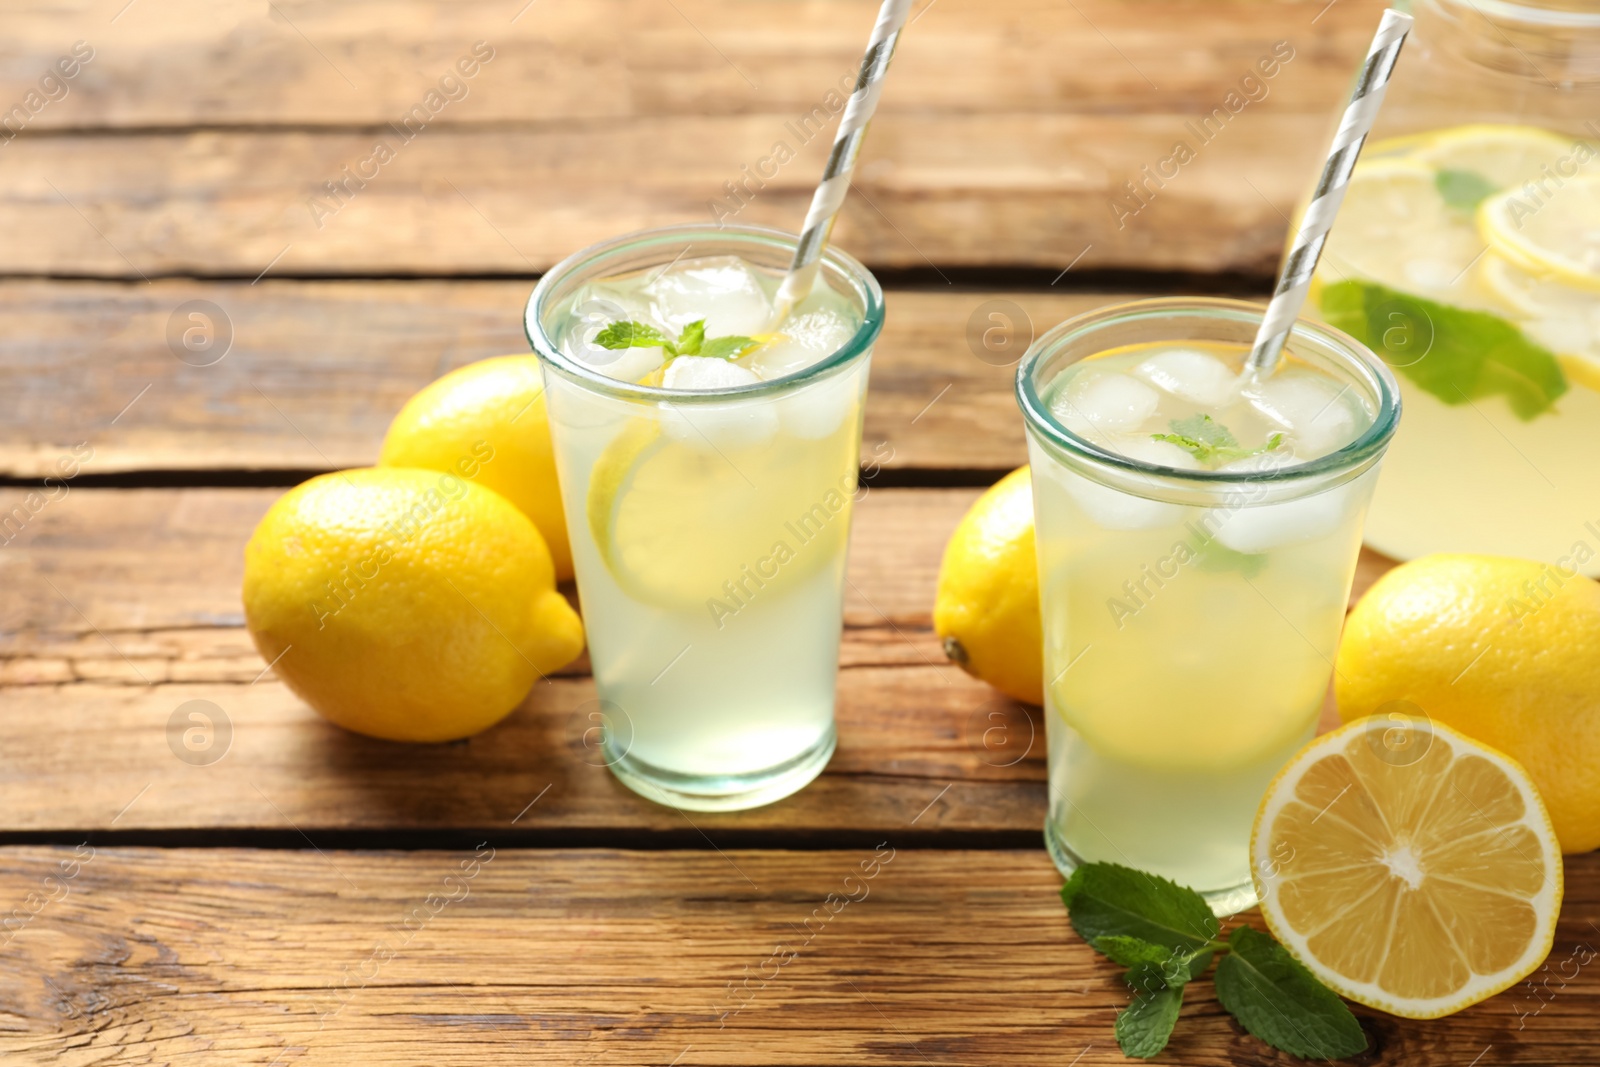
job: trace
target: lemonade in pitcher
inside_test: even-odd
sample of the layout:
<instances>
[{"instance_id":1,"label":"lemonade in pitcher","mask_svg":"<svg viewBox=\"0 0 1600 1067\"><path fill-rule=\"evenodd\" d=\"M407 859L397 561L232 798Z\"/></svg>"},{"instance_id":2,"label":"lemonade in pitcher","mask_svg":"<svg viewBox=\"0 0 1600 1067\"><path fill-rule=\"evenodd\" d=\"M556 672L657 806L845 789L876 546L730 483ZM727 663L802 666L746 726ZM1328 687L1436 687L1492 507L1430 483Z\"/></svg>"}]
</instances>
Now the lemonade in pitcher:
<instances>
[{"instance_id":1,"label":"lemonade in pitcher","mask_svg":"<svg viewBox=\"0 0 1600 1067\"><path fill-rule=\"evenodd\" d=\"M1584 139L1526 126L1472 126L1372 144L1357 169L1316 278L1313 304L1326 321L1365 341L1384 357L1400 378L1408 418L1391 451L1366 534L1375 548L1402 559L1448 549L1527 557L1600 574L1600 466L1592 458L1600 436L1600 150Z\"/></svg>"},{"instance_id":2,"label":"lemonade in pitcher","mask_svg":"<svg viewBox=\"0 0 1600 1067\"><path fill-rule=\"evenodd\" d=\"M1591 458L1600 444L1600 8L1591 0L1414 0L1415 25L1322 257L1308 311L1363 341L1395 369L1407 414L1389 452L1367 525L1367 540L1378 550L1402 560L1444 550L1533 558L1572 574L1600 575L1600 467Z\"/></svg>"},{"instance_id":3,"label":"lemonade in pitcher","mask_svg":"<svg viewBox=\"0 0 1600 1067\"><path fill-rule=\"evenodd\" d=\"M605 761L630 788L675 806L722 811L764 803L794 791L818 773L834 749L833 715L846 561L870 349L881 321L881 296L864 268L833 251L811 295L781 315L773 303L794 239L731 228L709 232L679 228L648 232L582 253L547 276L529 303L529 331L545 364L551 426L595 682Z\"/></svg>"},{"instance_id":4,"label":"lemonade in pitcher","mask_svg":"<svg viewBox=\"0 0 1600 1067\"><path fill-rule=\"evenodd\" d=\"M1197 301L1151 301L1103 310L1062 325L1035 344L1019 373L1018 394L1028 423L1044 635L1050 805L1046 839L1064 871L1083 861L1109 861L1155 872L1206 893L1220 913L1252 902L1248 849L1250 827L1265 787L1290 756L1311 737L1326 693L1377 465L1397 417L1393 379L1370 354L1344 336L1300 324L1280 368L1264 381L1240 374L1261 310L1245 303Z\"/></svg>"}]
</instances>

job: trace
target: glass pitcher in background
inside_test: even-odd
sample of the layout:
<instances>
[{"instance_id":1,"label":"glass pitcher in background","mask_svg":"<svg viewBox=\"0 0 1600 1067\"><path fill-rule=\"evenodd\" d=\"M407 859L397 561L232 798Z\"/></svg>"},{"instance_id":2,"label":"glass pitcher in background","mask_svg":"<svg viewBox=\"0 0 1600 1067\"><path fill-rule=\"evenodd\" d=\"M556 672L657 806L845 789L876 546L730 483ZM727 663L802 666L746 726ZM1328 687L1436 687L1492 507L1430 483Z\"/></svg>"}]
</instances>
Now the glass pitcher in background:
<instances>
[{"instance_id":1,"label":"glass pitcher in background","mask_svg":"<svg viewBox=\"0 0 1600 1067\"><path fill-rule=\"evenodd\" d=\"M1390 364L1400 381L1406 417L1390 449L1365 533L1369 545L1401 560L1440 550L1478 552L1543 560L1570 574L1600 574L1600 6L1590 0L1415 0L1416 23L1313 283L1312 307L1324 320L1366 343Z\"/></svg>"}]
</instances>

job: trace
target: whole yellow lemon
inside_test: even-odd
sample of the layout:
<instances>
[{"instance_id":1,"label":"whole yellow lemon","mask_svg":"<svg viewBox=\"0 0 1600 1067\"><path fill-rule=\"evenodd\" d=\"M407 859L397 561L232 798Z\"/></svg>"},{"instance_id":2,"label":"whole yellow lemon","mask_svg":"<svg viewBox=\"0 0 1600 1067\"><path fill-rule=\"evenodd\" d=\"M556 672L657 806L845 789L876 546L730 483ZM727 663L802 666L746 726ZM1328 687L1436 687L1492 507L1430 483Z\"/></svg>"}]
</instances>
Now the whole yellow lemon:
<instances>
[{"instance_id":1,"label":"whole yellow lemon","mask_svg":"<svg viewBox=\"0 0 1600 1067\"><path fill-rule=\"evenodd\" d=\"M933 624L947 655L965 670L1017 700L1038 705L1043 703L1042 633L1029 467L1024 466L1006 476L974 502L948 542L939 571Z\"/></svg>"},{"instance_id":2,"label":"whole yellow lemon","mask_svg":"<svg viewBox=\"0 0 1600 1067\"><path fill-rule=\"evenodd\" d=\"M1545 801L1564 852L1581 852L1600 847L1600 584L1550 565L1517 559L1442 553L1401 565L1377 581L1350 613L1337 659L1335 690L1340 716L1347 721L1378 713L1424 714L1512 757L1527 769Z\"/></svg>"},{"instance_id":3,"label":"whole yellow lemon","mask_svg":"<svg viewBox=\"0 0 1600 1067\"><path fill-rule=\"evenodd\" d=\"M534 525L506 499L453 473L401 468L368 468L323 475L300 485L274 503L246 545L243 599L247 624L259 651L289 688L324 717L352 731L391 740L437 742L466 737L493 725L518 705L536 679L574 660L584 645L581 621L556 589L549 552Z\"/></svg>"},{"instance_id":4,"label":"whole yellow lemon","mask_svg":"<svg viewBox=\"0 0 1600 1067\"><path fill-rule=\"evenodd\" d=\"M552 449L542 374L536 355L487 358L451 372L425 387L408 401L390 425L380 453L379 466L420 468L454 473L505 496L533 522L548 545L558 581L573 577L572 560Z\"/></svg>"}]
</instances>

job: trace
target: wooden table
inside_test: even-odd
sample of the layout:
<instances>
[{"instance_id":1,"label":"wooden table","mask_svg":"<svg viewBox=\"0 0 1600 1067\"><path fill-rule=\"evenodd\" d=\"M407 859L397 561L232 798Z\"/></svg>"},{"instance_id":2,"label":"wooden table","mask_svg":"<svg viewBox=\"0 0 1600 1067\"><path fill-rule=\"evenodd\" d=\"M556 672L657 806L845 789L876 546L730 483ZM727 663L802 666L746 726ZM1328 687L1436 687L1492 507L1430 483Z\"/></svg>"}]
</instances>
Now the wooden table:
<instances>
[{"instance_id":1,"label":"wooden table","mask_svg":"<svg viewBox=\"0 0 1600 1067\"><path fill-rule=\"evenodd\" d=\"M855 534L839 696L840 748L823 777L791 800L741 815L687 815L644 802L618 786L584 744L592 684L580 665L536 688L506 723L459 745L408 748L341 733L292 698L249 644L238 598L243 540L274 497L310 473L373 461L385 424L411 392L444 371L488 355L523 350L520 309L536 274L575 248L630 228L715 217L795 227L828 142L797 126L855 66L872 0L270 0L45 0L0 15L0 85L24 110L0 156L0 910L0 1061L9 1064L1087 1064L1121 1062L1110 1029L1126 990L1069 930L1039 833L1045 800L1042 722L946 663L929 628L935 568L944 538L980 488L1024 459L1006 359L968 341L1004 311L1015 347L1067 315L1139 292L1261 293L1339 97L1377 17L1373 0L936 0L916 12L835 238L885 279L890 317L875 363L864 450L872 462ZM1566 908L1548 972L1448 1021L1415 1024L1360 1010L1376 1063L1600 1063L1596 968L1574 965L1600 937L1600 862L1569 859ZM1234 1026L1201 983L1163 1062L1201 1064L1286 1062ZM1283 40L1294 54L1171 181L1144 178ZM231 733L218 762L179 759L169 724L191 700L214 704ZM745 197L726 193L782 141L798 155ZM200 356L180 344L194 300L220 330ZM824 902L876 854L868 895L835 912ZM74 76L27 95L79 41ZM1360 588L1387 565L1365 558Z\"/></svg>"}]
</instances>

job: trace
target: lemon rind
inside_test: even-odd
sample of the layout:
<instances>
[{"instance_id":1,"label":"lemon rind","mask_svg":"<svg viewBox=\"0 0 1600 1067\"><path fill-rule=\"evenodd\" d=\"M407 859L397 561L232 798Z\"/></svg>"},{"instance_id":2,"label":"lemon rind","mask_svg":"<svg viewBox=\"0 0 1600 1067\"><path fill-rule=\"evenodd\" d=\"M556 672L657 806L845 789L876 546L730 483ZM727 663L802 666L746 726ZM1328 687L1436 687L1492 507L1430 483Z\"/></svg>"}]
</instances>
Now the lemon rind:
<instances>
[{"instance_id":1,"label":"lemon rind","mask_svg":"<svg viewBox=\"0 0 1600 1067\"><path fill-rule=\"evenodd\" d=\"M1456 753L1466 751L1489 759L1504 770L1524 800L1524 818L1510 825L1528 825L1542 845L1547 875L1538 893L1526 899L1542 918L1540 929L1516 962L1491 975L1475 976L1462 989L1441 998L1398 998L1370 982L1356 982L1327 967L1308 949L1306 938L1293 929L1275 905L1262 872L1275 864L1260 830L1272 824L1294 795L1293 787L1320 758L1341 750L1348 736L1367 728L1362 718L1312 740L1279 773L1268 787L1251 834L1252 877L1261 900L1260 909L1267 926L1286 949L1328 986L1350 1000L1403 1018L1432 1019L1449 1015L1490 998L1522 981L1545 961L1553 947L1564 889L1564 876L1561 853L1548 811L1525 769L1516 760L1437 722L1429 723L1435 740L1445 739Z\"/></svg>"}]
</instances>

